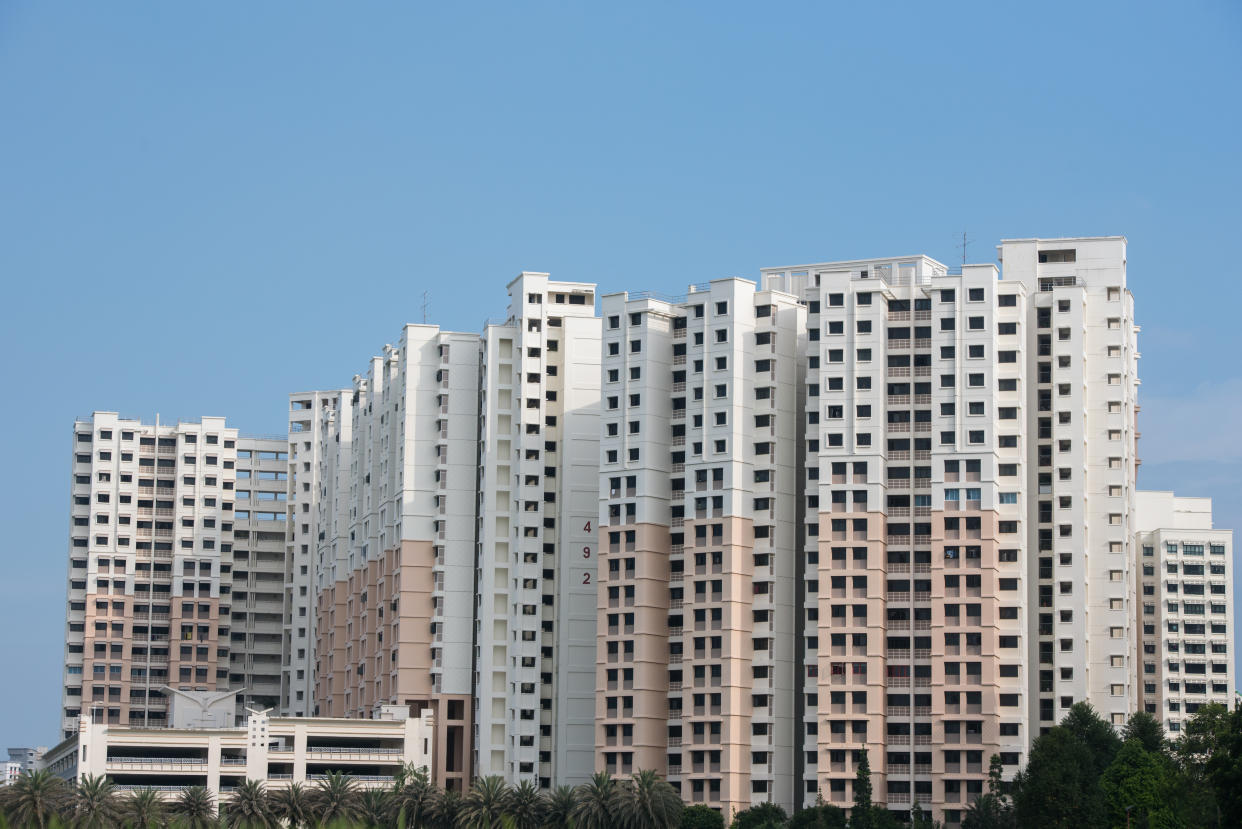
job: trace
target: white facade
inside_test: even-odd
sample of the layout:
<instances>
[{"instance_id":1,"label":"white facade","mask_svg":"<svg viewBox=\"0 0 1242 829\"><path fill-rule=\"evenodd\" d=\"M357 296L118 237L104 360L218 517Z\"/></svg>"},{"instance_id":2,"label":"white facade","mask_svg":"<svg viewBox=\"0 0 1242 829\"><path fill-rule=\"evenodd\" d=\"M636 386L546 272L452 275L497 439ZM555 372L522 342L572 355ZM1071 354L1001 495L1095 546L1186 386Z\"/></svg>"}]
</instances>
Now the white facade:
<instances>
[{"instance_id":1,"label":"white facade","mask_svg":"<svg viewBox=\"0 0 1242 829\"><path fill-rule=\"evenodd\" d=\"M1139 694L1140 708L1154 715L1175 738L1185 720L1206 703L1233 706L1235 673L1233 642L1233 575L1232 530L1213 529L1210 498L1175 497L1172 492L1137 492L1136 544L1141 570L1136 606L1137 624L1142 627L1137 661L1141 666Z\"/></svg>"},{"instance_id":2,"label":"white facade","mask_svg":"<svg viewBox=\"0 0 1242 829\"><path fill-rule=\"evenodd\" d=\"M1037 635L1030 640L1031 676L1032 721L1044 729L1059 720L1074 701L1088 700L1103 717L1119 727L1137 705L1133 598L1135 594L1134 507L1136 473L1137 353L1133 300L1126 284L1126 240L1120 236L1104 238L1003 241L999 249L1005 280L1023 284L1032 307L1026 330L1026 364L1035 386L1028 385L1028 434L1035 437L1027 462L1028 484L1036 494L1027 514L1028 545L1038 553L1027 560Z\"/></svg>"},{"instance_id":3,"label":"white facade","mask_svg":"<svg viewBox=\"0 0 1242 829\"><path fill-rule=\"evenodd\" d=\"M478 615L475 620L476 776L498 774L510 780L535 779L542 786L583 783L593 769L595 558L585 553L595 541L595 488L598 484L599 320L595 313L595 285L552 281L547 274L523 273L508 285L510 304L505 323L488 325L483 335L478 511Z\"/></svg>"},{"instance_id":4,"label":"white facade","mask_svg":"<svg viewBox=\"0 0 1242 829\"><path fill-rule=\"evenodd\" d=\"M407 717L403 708L390 717L373 719L291 718L271 717L265 713L251 713L242 727L141 729L90 721L90 717L81 717L73 734L46 754L45 766L66 780L77 781L86 776L108 776L122 792L151 787L173 800L189 786L205 786L219 805L244 780L262 781L270 792L297 782L311 787L330 772L345 772L359 788L389 788L402 766L429 767L431 758L434 724L429 711L419 718Z\"/></svg>"},{"instance_id":5,"label":"white facade","mask_svg":"<svg viewBox=\"0 0 1242 829\"><path fill-rule=\"evenodd\" d=\"M314 703L317 597L319 589L332 583L348 554L348 472L350 468L351 420L340 416L353 390L311 391L289 395L287 497L289 513L286 537L284 617L284 650L282 656L280 712L287 716L316 716ZM322 452L326 442L340 448L330 452Z\"/></svg>"},{"instance_id":6,"label":"white facade","mask_svg":"<svg viewBox=\"0 0 1242 829\"><path fill-rule=\"evenodd\" d=\"M43 767L43 758L47 751L45 747L35 748L8 748L9 758L5 765L5 772L3 780L0 785L12 784L22 773L32 772Z\"/></svg>"}]
</instances>

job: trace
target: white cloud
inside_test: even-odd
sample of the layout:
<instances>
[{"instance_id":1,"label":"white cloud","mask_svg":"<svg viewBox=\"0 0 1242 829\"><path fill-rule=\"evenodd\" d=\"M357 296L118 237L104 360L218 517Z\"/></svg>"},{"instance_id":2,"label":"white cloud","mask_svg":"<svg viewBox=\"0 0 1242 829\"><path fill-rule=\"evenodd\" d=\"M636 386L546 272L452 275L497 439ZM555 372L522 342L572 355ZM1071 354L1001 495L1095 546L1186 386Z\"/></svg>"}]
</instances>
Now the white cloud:
<instances>
[{"instance_id":1,"label":"white cloud","mask_svg":"<svg viewBox=\"0 0 1242 829\"><path fill-rule=\"evenodd\" d=\"M1196 460L1242 460L1242 378L1231 378L1218 383L1203 383L1190 393L1173 397L1145 396L1140 386L1138 430L1143 434L1138 446L1139 456L1146 462L1157 463Z\"/></svg>"}]
</instances>

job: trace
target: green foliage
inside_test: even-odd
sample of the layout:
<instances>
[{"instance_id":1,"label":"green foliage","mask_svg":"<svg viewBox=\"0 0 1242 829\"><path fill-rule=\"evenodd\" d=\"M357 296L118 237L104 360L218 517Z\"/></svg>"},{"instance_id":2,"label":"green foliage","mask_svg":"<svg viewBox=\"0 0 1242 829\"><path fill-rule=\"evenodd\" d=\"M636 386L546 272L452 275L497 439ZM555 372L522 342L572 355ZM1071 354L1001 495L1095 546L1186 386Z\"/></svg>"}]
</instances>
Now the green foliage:
<instances>
[{"instance_id":1,"label":"green foliage","mask_svg":"<svg viewBox=\"0 0 1242 829\"><path fill-rule=\"evenodd\" d=\"M502 778L497 775L475 780L473 786L463 799L457 818L458 826L462 829L504 829L502 819L505 814L509 799L507 786Z\"/></svg>"},{"instance_id":2,"label":"green foliage","mask_svg":"<svg viewBox=\"0 0 1242 829\"><path fill-rule=\"evenodd\" d=\"M1242 826L1242 707L1237 707L1217 724L1216 745L1205 766L1214 793L1221 826Z\"/></svg>"},{"instance_id":3,"label":"green foliage","mask_svg":"<svg viewBox=\"0 0 1242 829\"><path fill-rule=\"evenodd\" d=\"M65 781L46 769L21 774L7 792L6 807L8 818L17 826L46 829L61 810L67 806L70 793Z\"/></svg>"},{"instance_id":4,"label":"green foliage","mask_svg":"<svg viewBox=\"0 0 1242 829\"><path fill-rule=\"evenodd\" d=\"M720 812L708 806L701 804L684 807L681 813L679 825L680 829L724 829L724 817Z\"/></svg>"},{"instance_id":5,"label":"green foliage","mask_svg":"<svg viewBox=\"0 0 1242 829\"><path fill-rule=\"evenodd\" d=\"M365 827L384 827L388 824L391 813L394 797L390 791L373 789L361 793L357 805L357 818Z\"/></svg>"},{"instance_id":6,"label":"green foliage","mask_svg":"<svg viewBox=\"0 0 1242 829\"><path fill-rule=\"evenodd\" d=\"M1088 703L1080 702L1073 705L1061 722L1060 727L1066 729L1086 747L1090 754L1097 779L1112 762L1121 747L1122 742L1110 724L1101 718Z\"/></svg>"},{"instance_id":7,"label":"green foliage","mask_svg":"<svg viewBox=\"0 0 1242 829\"><path fill-rule=\"evenodd\" d=\"M630 780L622 787L619 799L620 815L626 829L672 829L679 826L684 805L673 787L652 770L644 770L633 774Z\"/></svg>"},{"instance_id":8,"label":"green foliage","mask_svg":"<svg viewBox=\"0 0 1242 829\"><path fill-rule=\"evenodd\" d=\"M1077 703L1070 710L1060 724L1035 740L1026 768L1015 779L1014 813L1019 826L1076 827L1074 828L1104 826L1106 807L1098 781L1120 751L1121 742L1109 723L1100 718L1091 706L1085 703Z\"/></svg>"},{"instance_id":9,"label":"green foliage","mask_svg":"<svg viewBox=\"0 0 1242 829\"><path fill-rule=\"evenodd\" d=\"M571 815L575 801L575 796L573 788L568 786L559 786L544 796L544 802L543 825L544 829L571 829L573 825Z\"/></svg>"},{"instance_id":10,"label":"green foliage","mask_svg":"<svg viewBox=\"0 0 1242 829\"><path fill-rule=\"evenodd\" d=\"M278 822L262 782L254 780L245 780L240 783L230 797L222 814L227 826L237 829L274 829Z\"/></svg>"},{"instance_id":11,"label":"green foliage","mask_svg":"<svg viewBox=\"0 0 1242 829\"><path fill-rule=\"evenodd\" d=\"M275 817L284 822L288 829L298 829L312 825L315 818L311 795L301 783L294 782L271 793L269 799L269 807Z\"/></svg>"},{"instance_id":12,"label":"green foliage","mask_svg":"<svg viewBox=\"0 0 1242 829\"><path fill-rule=\"evenodd\" d=\"M1093 752L1076 734L1058 725L1039 737L1032 748L1028 764L1016 779L1015 810L1018 825L1048 827L1052 829L1063 829L1100 826L1103 818L1104 808Z\"/></svg>"},{"instance_id":13,"label":"green foliage","mask_svg":"<svg viewBox=\"0 0 1242 829\"><path fill-rule=\"evenodd\" d=\"M509 791L504 805L509 824L508 829L539 829L543 824L545 808L545 801L538 789L531 780L523 780L516 786L512 787Z\"/></svg>"},{"instance_id":14,"label":"green foliage","mask_svg":"<svg viewBox=\"0 0 1242 829\"><path fill-rule=\"evenodd\" d=\"M730 829L779 829L787 824L788 818L784 809L777 805L770 803L761 803L739 812L735 815Z\"/></svg>"},{"instance_id":15,"label":"green foliage","mask_svg":"<svg viewBox=\"0 0 1242 829\"><path fill-rule=\"evenodd\" d=\"M126 825L133 829L158 829L163 825L166 809L164 800L160 792L150 787L135 790L126 801L124 807Z\"/></svg>"},{"instance_id":16,"label":"green foliage","mask_svg":"<svg viewBox=\"0 0 1242 829\"><path fill-rule=\"evenodd\" d=\"M193 786L183 791L172 805L170 811L178 829L208 829L216 825L214 801L210 790L202 786Z\"/></svg>"},{"instance_id":17,"label":"green foliage","mask_svg":"<svg viewBox=\"0 0 1242 829\"><path fill-rule=\"evenodd\" d=\"M72 807L69 815L76 829L105 829L114 825L120 815L120 803L115 786L111 780L105 777L85 775L78 783L72 799Z\"/></svg>"},{"instance_id":18,"label":"green foliage","mask_svg":"<svg viewBox=\"0 0 1242 829\"><path fill-rule=\"evenodd\" d=\"M1164 729L1159 720L1145 712L1139 712L1130 717L1125 726L1122 733L1123 742L1137 740L1145 751L1155 753L1160 753L1166 750Z\"/></svg>"},{"instance_id":19,"label":"green foliage","mask_svg":"<svg viewBox=\"0 0 1242 829\"><path fill-rule=\"evenodd\" d=\"M330 824L336 822L348 823L357 820L360 816L361 799L359 790L353 778L341 772L329 772L324 779L320 780L312 792L310 797L314 815L320 824Z\"/></svg>"},{"instance_id":20,"label":"green foliage","mask_svg":"<svg viewBox=\"0 0 1242 829\"><path fill-rule=\"evenodd\" d=\"M456 829L458 815L463 803L463 799L456 791L445 791L437 790L433 803L433 808L426 824L426 829Z\"/></svg>"},{"instance_id":21,"label":"green foliage","mask_svg":"<svg viewBox=\"0 0 1242 829\"><path fill-rule=\"evenodd\" d=\"M613 829L613 814L617 810L620 792L615 780L606 772L596 772L589 782L579 785L575 791L575 804L570 816L576 829Z\"/></svg>"},{"instance_id":22,"label":"green foliage","mask_svg":"<svg viewBox=\"0 0 1242 829\"><path fill-rule=\"evenodd\" d=\"M872 791L871 774L867 749L863 748L860 753L860 759L855 781L853 795L853 805L850 812L850 829L876 829L874 811L872 807Z\"/></svg>"},{"instance_id":23,"label":"green foliage","mask_svg":"<svg viewBox=\"0 0 1242 829\"><path fill-rule=\"evenodd\" d=\"M798 811L790 818L788 825L789 829L845 829L847 823L845 811L837 807L820 802L815 806Z\"/></svg>"},{"instance_id":24,"label":"green foliage","mask_svg":"<svg viewBox=\"0 0 1242 829\"><path fill-rule=\"evenodd\" d=\"M1171 799L1174 795L1172 766L1163 755L1145 750L1139 737L1127 741L1101 778L1100 785L1108 811L1110 825L1124 825L1129 810L1132 825L1141 829L1148 827L1176 827L1182 824L1175 818Z\"/></svg>"}]
</instances>

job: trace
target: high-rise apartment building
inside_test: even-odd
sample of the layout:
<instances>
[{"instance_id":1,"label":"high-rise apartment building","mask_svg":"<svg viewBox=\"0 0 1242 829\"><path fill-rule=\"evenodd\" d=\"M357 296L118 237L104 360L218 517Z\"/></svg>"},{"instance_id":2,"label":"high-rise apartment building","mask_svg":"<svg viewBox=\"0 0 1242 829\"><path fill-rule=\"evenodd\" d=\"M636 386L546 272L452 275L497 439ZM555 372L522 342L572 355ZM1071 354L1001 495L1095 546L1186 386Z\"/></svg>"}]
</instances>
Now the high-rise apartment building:
<instances>
[{"instance_id":1,"label":"high-rise apartment building","mask_svg":"<svg viewBox=\"0 0 1242 829\"><path fill-rule=\"evenodd\" d=\"M1025 487L1019 474L1025 435L1025 368L1018 331L1024 304L1022 286L1002 284L993 266L967 267L957 274L927 257L830 263L764 271L764 283L801 296L808 310L806 422L806 543L801 550L806 597L802 621L807 657L799 678L804 711L800 743L797 806L823 799L847 807L862 749L868 752L877 799L900 811L916 802L953 811L982 787L991 753L1016 766L1028 729L1022 644L1026 638L1022 522Z\"/></svg>"},{"instance_id":2,"label":"high-rise apartment building","mask_svg":"<svg viewBox=\"0 0 1242 829\"><path fill-rule=\"evenodd\" d=\"M397 346L387 346L347 391L292 395L288 454L291 507L289 590L294 604L307 586L313 599L305 614L314 647L314 672L290 662L290 706L311 675L315 712L322 716L366 716L379 704L398 704L435 711L434 777L449 788L464 789L475 775L500 774L511 780L535 777L544 786L586 779L593 755L594 558L587 552L594 539L597 470L599 330L592 285L551 281L545 274L524 273L511 283L509 316L480 335L444 332L432 325L407 325Z\"/></svg>"},{"instance_id":3,"label":"high-rise apartment building","mask_svg":"<svg viewBox=\"0 0 1242 829\"><path fill-rule=\"evenodd\" d=\"M482 337L477 498L477 591L480 601L474 620L475 767L477 776L500 775L510 780L535 778L541 787L582 782L593 770L596 558L593 554L598 483L600 327L593 284L551 281L546 274L524 273L509 284L509 311L504 323L487 325Z\"/></svg>"},{"instance_id":4,"label":"high-rise apartment building","mask_svg":"<svg viewBox=\"0 0 1242 829\"><path fill-rule=\"evenodd\" d=\"M168 707L164 686L198 690L239 690L238 707L274 705L279 693L285 484L275 476L284 472L285 441L243 438L220 417L171 425L147 424L98 411L90 419L76 422L73 433L73 473L62 733L73 734L84 709L100 721L136 725L163 725Z\"/></svg>"},{"instance_id":5,"label":"high-rise apartment building","mask_svg":"<svg viewBox=\"0 0 1242 829\"><path fill-rule=\"evenodd\" d=\"M1136 503L1136 545L1140 570L1139 590L1134 603L1137 624L1141 629L1135 661L1142 667L1137 679L1139 707L1158 719L1175 738L1185 720L1205 704L1216 703L1231 707L1234 697L1232 531L1212 527L1211 499L1176 497L1170 492L1139 491Z\"/></svg>"},{"instance_id":6,"label":"high-rise apartment building","mask_svg":"<svg viewBox=\"0 0 1242 829\"><path fill-rule=\"evenodd\" d=\"M953 825L984 787L991 754L1012 774L1024 760L1032 739L1084 699L1118 726L1139 706L1135 498L1136 334L1123 237L1004 241L999 250L1005 277L991 264L954 270L923 256L764 268L759 292L742 280L721 280L674 301L624 294L604 297L597 756L605 769L665 768L686 798L730 809L768 799L794 809L817 799L848 807L862 750L868 750L876 799L899 811L919 802Z\"/></svg>"},{"instance_id":7,"label":"high-rise apartment building","mask_svg":"<svg viewBox=\"0 0 1242 829\"><path fill-rule=\"evenodd\" d=\"M868 748L879 794L894 810L927 803L953 824L985 784L989 756L998 753L1009 774L1017 770L1035 730L1052 726L1075 701L1087 700L1118 725L1134 707L1131 621L1136 365L1132 301L1125 282L1124 238L1009 241L1002 244L1003 281L993 266L967 266L957 273L926 257L834 263L764 270L765 284L797 292L809 305L808 416L822 424L808 440L808 477L818 476L819 539L806 575L818 592L818 662L806 683L807 710L817 712L806 739L806 756L817 760L804 776L806 802L819 793L832 803L850 803L858 749Z\"/></svg>"},{"instance_id":8,"label":"high-rise apartment building","mask_svg":"<svg viewBox=\"0 0 1242 829\"><path fill-rule=\"evenodd\" d=\"M525 272L508 284L509 314L475 335L410 324L344 388L290 395L287 439L245 438L219 418L155 426L101 412L75 425L73 502L62 732L75 734L83 712L106 724L165 725L165 688L239 692L238 705L297 717L371 717L397 706L434 715L430 765L437 783L461 791L477 776L573 785L600 768L620 775L646 768L665 774L686 800L731 812L769 801L794 811L819 799L848 808L863 750L870 757L874 800L903 813L916 802L953 827L985 787L992 754L1012 776L1039 734L1084 700L1115 725L1146 709L1174 733L1201 704L1232 699L1232 533L1212 528L1210 500L1136 491L1137 335L1123 237L1005 240L994 265L947 266L921 255L763 269L759 283L733 277L691 287L684 296L611 293L595 312L595 286Z\"/></svg>"},{"instance_id":9,"label":"high-rise apartment building","mask_svg":"<svg viewBox=\"0 0 1242 829\"><path fill-rule=\"evenodd\" d=\"M759 290L748 280L725 279L694 287L682 298L619 294L604 296L599 500L596 766L616 774L651 768L665 774L687 801L715 804L730 813L767 800L787 804L793 800L794 746L802 727L796 721L801 587L792 551L802 544L802 385L806 311L793 295Z\"/></svg>"}]
</instances>

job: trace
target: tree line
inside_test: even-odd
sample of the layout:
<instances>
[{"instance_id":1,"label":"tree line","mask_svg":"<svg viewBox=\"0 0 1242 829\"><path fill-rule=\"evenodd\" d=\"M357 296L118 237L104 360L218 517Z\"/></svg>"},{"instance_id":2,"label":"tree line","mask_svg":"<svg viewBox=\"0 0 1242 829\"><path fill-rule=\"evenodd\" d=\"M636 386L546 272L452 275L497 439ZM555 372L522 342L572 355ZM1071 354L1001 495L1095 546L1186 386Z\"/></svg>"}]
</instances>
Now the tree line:
<instances>
[{"instance_id":1,"label":"tree line","mask_svg":"<svg viewBox=\"0 0 1242 829\"><path fill-rule=\"evenodd\" d=\"M348 775L334 772L311 787L296 783L269 791L262 781L245 780L217 804L205 786L186 787L170 802L152 787L124 793L108 778L87 776L72 785L46 770L25 773L0 791L0 828L75 829L412 829L725 829L725 816L704 805L686 806L669 783L650 770L619 779L601 771L584 784L540 792L530 780L511 786L498 777L479 778L466 793L442 790L430 781L425 770L408 767L397 774L390 788L364 790ZM1242 826L1242 707L1204 706L1186 721L1177 740L1168 739L1159 721L1144 712L1134 715L1119 734L1085 702L1074 705L1061 723L1036 739L1025 767L1008 783L1002 780L1000 757L992 756L987 792L973 800L963 816L962 829L1119 829L1192 829ZM730 829L937 829L942 825L916 804L908 814L896 815L884 805L873 803L869 759L863 750L848 811L822 802L791 815L775 804L761 804L730 816Z\"/></svg>"}]
</instances>

